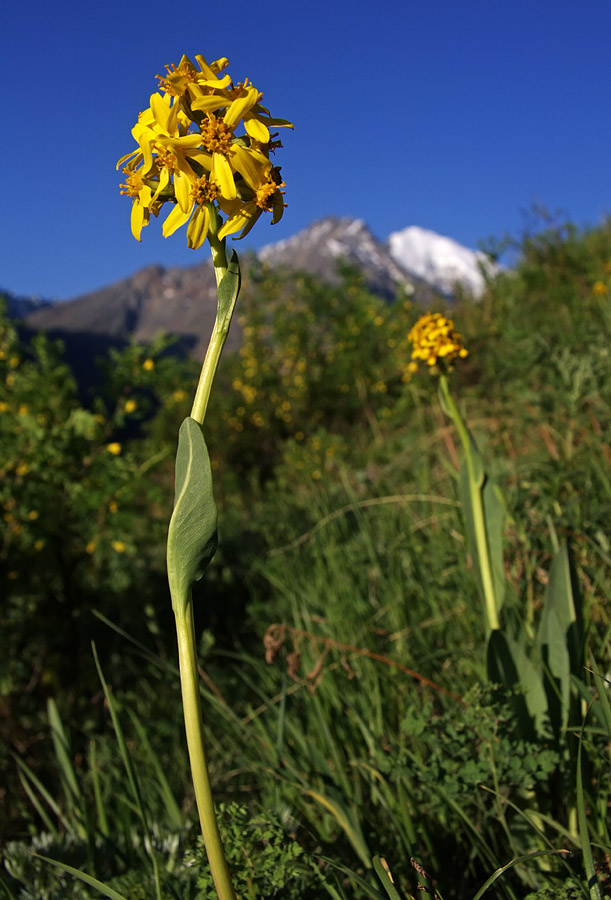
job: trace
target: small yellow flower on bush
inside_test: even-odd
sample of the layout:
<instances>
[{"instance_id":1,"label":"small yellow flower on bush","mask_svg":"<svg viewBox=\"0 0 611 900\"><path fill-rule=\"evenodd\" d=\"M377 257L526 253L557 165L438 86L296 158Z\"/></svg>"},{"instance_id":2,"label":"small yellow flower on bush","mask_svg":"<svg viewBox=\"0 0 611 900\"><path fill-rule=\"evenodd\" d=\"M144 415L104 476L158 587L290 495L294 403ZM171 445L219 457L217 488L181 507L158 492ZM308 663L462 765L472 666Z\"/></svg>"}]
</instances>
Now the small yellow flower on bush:
<instances>
[{"instance_id":1,"label":"small yellow flower on bush","mask_svg":"<svg viewBox=\"0 0 611 900\"><path fill-rule=\"evenodd\" d=\"M126 548L124 543L121 541L115 540L111 542L111 546L115 552L120 554L124 553Z\"/></svg>"},{"instance_id":2,"label":"small yellow flower on bush","mask_svg":"<svg viewBox=\"0 0 611 900\"><path fill-rule=\"evenodd\" d=\"M413 350L411 355L412 363L424 362L430 367L436 366L440 360L448 364L458 358L464 358L469 354L462 342L462 336L454 330L454 321L438 313L424 315L418 320L409 333L408 339L413 345ZM413 371L413 367L411 363L409 368Z\"/></svg>"},{"instance_id":3,"label":"small yellow flower on bush","mask_svg":"<svg viewBox=\"0 0 611 900\"><path fill-rule=\"evenodd\" d=\"M187 242L190 249L201 246L210 230L218 227L214 220L218 215L221 224L218 239L241 231L240 238L248 233L263 211L272 211L272 224L280 220L284 209L281 170L270 161L270 154L281 145L272 129L279 127L293 127L288 121L274 118L261 104L262 94L247 80L234 84L228 74L221 74L229 63L224 57L208 64L202 55L195 55L195 63L184 55L178 66L166 66L167 74L159 77L159 92L150 96L150 107L140 114L132 134L139 147L120 159L117 168L124 164L125 181L120 190L132 199L131 229L137 241L152 215L157 216L166 202L172 209L163 224L162 232L165 238L187 223Z\"/></svg>"},{"instance_id":4,"label":"small yellow flower on bush","mask_svg":"<svg viewBox=\"0 0 611 900\"><path fill-rule=\"evenodd\" d=\"M155 364L154 360L148 358L143 362L142 367L145 371L151 371L155 368Z\"/></svg>"},{"instance_id":5,"label":"small yellow flower on bush","mask_svg":"<svg viewBox=\"0 0 611 900\"><path fill-rule=\"evenodd\" d=\"M593 284L592 291L595 296L605 296L608 292L608 288L604 281L598 280Z\"/></svg>"},{"instance_id":6,"label":"small yellow flower on bush","mask_svg":"<svg viewBox=\"0 0 611 900\"><path fill-rule=\"evenodd\" d=\"M86 546L85 550L88 555L92 555L95 552L96 548L96 543L93 541L89 541Z\"/></svg>"},{"instance_id":7,"label":"small yellow flower on bush","mask_svg":"<svg viewBox=\"0 0 611 900\"><path fill-rule=\"evenodd\" d=\"M125 413L130 414L134 412L137 408L137 402L133 399L129 399L125 402L124 409Z\"/></svg>"},{"instance_id":8,"label":"small yellow flower on bush","mask_svg":"<svg viewBox=\"0 0 611 900\"><path fill-rule=\"evenodd\" d=\"M120 455L122 450L122 445L118 442L112 442L106 445L107 451L113 455Z\"/></svg>"}]
</instances>

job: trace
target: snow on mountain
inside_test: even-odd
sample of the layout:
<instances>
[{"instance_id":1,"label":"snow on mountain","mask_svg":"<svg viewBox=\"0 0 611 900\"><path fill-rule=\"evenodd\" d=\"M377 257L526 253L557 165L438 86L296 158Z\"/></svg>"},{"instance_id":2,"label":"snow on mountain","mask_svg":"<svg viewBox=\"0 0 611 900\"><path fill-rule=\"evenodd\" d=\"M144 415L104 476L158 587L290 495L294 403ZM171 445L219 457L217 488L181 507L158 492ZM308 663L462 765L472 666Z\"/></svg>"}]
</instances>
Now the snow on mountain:
<instances>
[{"instance_id":1,"label":"snow on mountain","mask_svg":"<svg viewBox=\"0 0 611 900\"><path fill-rule=\"evenodd\" d=\"M379 293L390 298L395 296L399 285L410 294L414 289L412 281L401 266L392 259L387 245L376 239L363 220L344 217L329 216L314 223L290 238L266 246L258 252L258 259L272 266L284 266L291 269L298 269L309 272L331 282L337 280L337 267L340 260L362 271L368 284Z\"/></svg>"},{"instance_id":2,"label":"snow on mountain","mask_svg":"<svg viewBox=\"0 0 611 900\"><path fill-rule=\"evenodd\" d=\"M463 285L477 297L484 292L485 282L482 270L493 273L496 269L482 252L469 249L451 238L440 235L435 232L416 226L411 226L389 235L388 242L390 256L409 274L419 277L447 295L452 295L456 283Z\"/></svg>"}]
</instances>

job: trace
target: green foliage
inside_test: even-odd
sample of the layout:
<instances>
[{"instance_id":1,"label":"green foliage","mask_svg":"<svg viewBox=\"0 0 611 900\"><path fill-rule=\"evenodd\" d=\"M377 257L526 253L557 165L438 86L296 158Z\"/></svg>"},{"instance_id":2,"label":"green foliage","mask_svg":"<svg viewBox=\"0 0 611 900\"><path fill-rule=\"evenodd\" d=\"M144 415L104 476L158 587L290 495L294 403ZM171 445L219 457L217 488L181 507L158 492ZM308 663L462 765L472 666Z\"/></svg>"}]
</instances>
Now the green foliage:
<instances>
[{"instance_id":1,"label":"green foliage","mask_svg":"<svg viewBox=\"0 0 611 900\"><path fill-rule=\"evenodd\" d=\"M404 298L390 304L372 296L353 272L333 287L307 277L254 273L240 300L242 352L224 357L207 417L206 436L219 511L220 547L205 576L206 605L195 603L214 796L222 798L225 839L243 896L332 897L348 900L383 896L374 868L377 853L387 858L400 897L416 892L411 857L420 858L444 900L468 900L501 868L490 893L513 900L608 893L609 707L611 548L609 533L611 438L611 226L585 231L553 225L523 238L515 268L491 279L481 303L462 297L451 312L471 354L449 377L496 499L502 492L503 508L484 503L502 631L505 688L488 685L480 572L466 533L459 476L460 436L440 411L430 376L410 377L407 334L418 313ZM173 626L164 563L177 430L188 412L196 366L173 359L166 342L112 352L97 396L83 399L58 347L39 335L25 345L4 319L0 359L1 522L1 694L4 855L3 885L17 898L98 895L29 854L32 849L90 873L132 900L156 896L149 849L153 845L167 896L198 900L211 892L199 845L180 819L193 819L178 694ZM89 646L93 637L123 731L122 746L135 766L148 835L110 730Z\"/></svg>"},{"instance_id":2,"label":"green foliage","mask_svg":"<svg viewBox=\"0 0 611 900\"><path fill-rule=\"evenodd\" d=\"M186 605L192 585L201 578L217 548L217 512L213 494L212 477L209 457L201 425L188 416L180 427L176 460L175 493L174 507L169 527L168 540L168 576L173 605L178 609L183 609Z\"/></svg>"},{"instance_id":3,"label":"green foliage","mask_svg":"<svg viewBox=\"0 0 611 900\"><path fill-rule=\"evenodd\" d=\"M275 817L263 811L255 812L241 803L220 804L219 811L219 824L237 896L247 900L285 898L285 900L303 900L319 897L322 889L322 876L314 861L307 856L302 846ZM201 900L212 895L213 883L208 869L202 842L198 839L197 849L187 852L184 863L189 867L197 867L199 874L197 880Z\"/></svg>"}]
</instances>

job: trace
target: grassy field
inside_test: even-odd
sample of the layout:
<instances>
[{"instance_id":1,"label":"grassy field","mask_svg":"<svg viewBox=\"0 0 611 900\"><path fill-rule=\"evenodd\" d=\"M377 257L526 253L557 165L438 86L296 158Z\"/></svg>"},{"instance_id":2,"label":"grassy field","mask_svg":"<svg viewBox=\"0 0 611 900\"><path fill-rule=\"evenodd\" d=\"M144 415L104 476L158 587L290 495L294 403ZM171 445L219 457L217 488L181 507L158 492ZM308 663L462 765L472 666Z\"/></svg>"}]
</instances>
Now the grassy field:
<instances>
[{"instance_id":1,"label":"grassy field","mask_svg":"<svg viewBox=\"0 0 611 900\"><path fill-rule=\"evenodd\" d=\"M206 428L220 518L220 551L194 594L209 761L228 856L240 898L391 898L417 896L419 888L446 900L475 900L495 871L485 897L599 899L611 893L609 818L611 717L609 697L611 448L611 225L587 231L560 224L520 238L515 268L492 278L481 301L459 296L449 312L470 353L447 377L457 416L439 402L437 372L410 372L408 333L420 314L405 296L388 305L368 292L355 272L346 272L339 288L264 271L240 307L244 346L223 361ZM105 884L108 897L198 900L214 896L196 822L183 734L173 624L164 567L177 428L187 411L197 367L166 352L166 344L129 348L106 361L106 389L84 406L60 350L41 337L23 347L10 321L3 321L1 342L0 429L5 450L0 495L3 508L0 697L3 742L0 889L12 900L98 897L102 890L66 871L70 865ZM481 502L483 533L474 527Z\"/></svg>"}]
</instances>

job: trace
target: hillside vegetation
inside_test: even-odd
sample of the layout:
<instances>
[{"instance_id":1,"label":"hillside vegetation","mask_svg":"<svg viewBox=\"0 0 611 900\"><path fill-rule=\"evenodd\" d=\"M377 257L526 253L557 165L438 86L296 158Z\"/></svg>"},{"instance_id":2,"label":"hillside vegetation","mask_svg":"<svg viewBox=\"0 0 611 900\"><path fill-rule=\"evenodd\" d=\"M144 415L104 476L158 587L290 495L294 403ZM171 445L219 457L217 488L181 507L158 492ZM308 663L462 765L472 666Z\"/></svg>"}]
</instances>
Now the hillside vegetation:
<instances>
[{"instance_id":1,"label":"hillside vegetation","mask_svg":"<svg viewBox=\"0 0 611 900\"><path fill-rule=\"evenodd\" d=\"M490 647L480 573L458 472L464 449L454 421L441 410L434 372L411 372L408 334L420 313L405 296L388 303L368 292L356 271L345 271L339 288L302 275L258 274L239 310L243 347L224 358L206 424L219 512L220 548L196 595L203 695L213 783L238 894L243 898L393 898L375 856L387 859L399 897L416 896L418 886L446 900L472 900L494 870L516 860L486 895L502 898L599 898L611 890L609 825L611 708L609 701L611 566L611 224L585 231L561 224L522 238L516 266L491 280L481 301L459 296L448 312L470 352L449 375L451 393L476 442L495 503L486 527L501 596L502 649ZM0 325L1 549L0 693L2 889L13 900L98 897L96 889L30 854L32 850L89 873L129 900L153 899L158 877L167 897L198 900L214 896L198 839L181 720L173 624L165 573L165 540L173 496L173 463L178 426L189 410L198 366L171 354L171 339L109 353L103 389L84 404L60 348L40 334L24 347L12 321Z\"/></svg>"}]
</instances>

